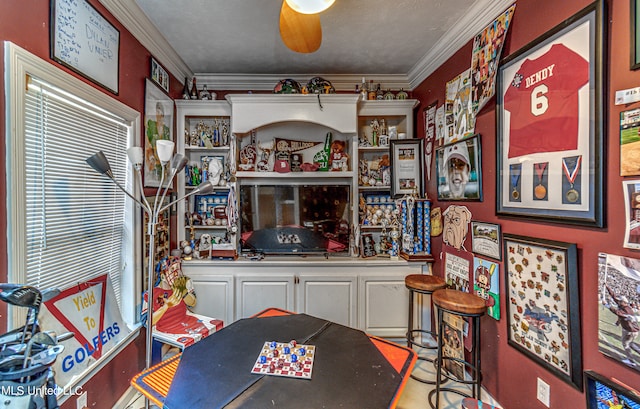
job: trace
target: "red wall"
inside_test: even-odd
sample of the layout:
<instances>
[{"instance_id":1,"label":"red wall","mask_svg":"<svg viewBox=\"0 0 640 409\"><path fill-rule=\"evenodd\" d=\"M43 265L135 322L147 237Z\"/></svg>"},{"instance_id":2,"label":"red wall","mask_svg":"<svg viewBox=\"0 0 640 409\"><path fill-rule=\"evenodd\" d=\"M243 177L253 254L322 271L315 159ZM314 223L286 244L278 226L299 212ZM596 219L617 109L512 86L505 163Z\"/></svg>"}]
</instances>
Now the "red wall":
<instances>
[{"instance_id":1,"label":"red wall","mask_svg":"<svg viewBox=\"0 0 640 409\"><path fill-rule=\"evenodd\" d=\"M640 372L633 371L621 363L606 357L598 351L597 253L604 252L638 258L638 252L622 248L625 227L624 204L620 173L618 120L620 111L638 107L638 103L623 107L613 105L615 91L638 86L640 82L640 71L630 71L629 66L630 20L628 0L608 0L609 23L609 73L604 82L608 88L605 104L609 112L605 117L605 134L603 138L606 152L605 167L605 206L607 227L602 229L576 227L560 224L528 222L496 217L496 131L495 98L478 114L476 132L481 134L483 202L464 202L476 220L500 223L504 232L567 242L577 243L578 251L582 336L583 366L585 370L593 370L610 378L615 378L640 391ZM550 385L550 408L586 408L584 394L558 378L508 344L506 322L503 317L499 322L486 317L482 322L482 362L485 386L504 408L546 408L536 398L536 377L540 377ZM590 0L518 0L503 52L503 58L516 51L589 4ZM413 96L421 101L417 116L417 136L425 135L422 108L437 100L441 105L444 99L445 83L470 66L471 41L469 42L414 90ZM435 177L427 185L428 197L437 198ZM433 254L440 254L442 242L440 237L433 242ZM434 203L444 209L452 203ZM437 261L434 271L441 271L441 265ZM503 301L501 316L507 314ZM465 248L472 247L468 239ZM432 164L432 176L436 172Z\"/></svg>"},{"instance_id":2,"label":"red wall","mask_svg":"<svg viewBox=\"0 0 640 409\"><path fill-rule=\"evenodd\" d=\"M52 61L49 57L49 0L2 0L0 15L0 39L10 41L66 71L88 83L93 84L71 71ZM150 53L96 0L88 1L120 30L119 95L116 96L98 86L94 85L97 89L142 113L144 112L144 101L145 79L150 73ZM89 407L96 408L110 408L127 389L130 378L144 367L145 350L144 333L82 388L87 391ZM2 211L0 216L0 261L0 282L7 282L7 248L6 231L7 225L6 212ZM0 134L5 135L5 96L4 79L0 84ZM5 328L7 324L5 303L0 303L0 328ZM173 77L169 86L175 96L181 92L182 84ZM0 182L0 204L6 202L6 185ZM0 140L0 158L5 158L5 140L3 136ZM75 408L75 399L71 398L63 405L63 409ZM4 181L6 177L6 170L4 164L0 169L0 181ZM4 57L0 61L0 68L4 73ZM144 134L141 129L140 135Z\"/></svg>"}]
</instances>

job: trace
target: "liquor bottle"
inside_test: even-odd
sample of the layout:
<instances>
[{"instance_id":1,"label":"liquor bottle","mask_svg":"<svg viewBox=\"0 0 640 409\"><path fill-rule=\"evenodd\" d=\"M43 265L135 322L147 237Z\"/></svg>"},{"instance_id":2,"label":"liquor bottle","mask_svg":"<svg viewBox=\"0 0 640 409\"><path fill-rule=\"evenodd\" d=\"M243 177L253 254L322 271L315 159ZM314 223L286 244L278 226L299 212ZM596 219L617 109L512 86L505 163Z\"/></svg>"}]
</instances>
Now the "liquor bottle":
<instances>
[{"instance_id":1,"label":"liquor bottle","mask_svg":"<svg viewBox=\"0 0 640 409\"><path fill-rule=\"evenodd\" d=\"M359 84L356 84L355 87L355 94L359 94L360 92L359 88Z\"/></svg>"},{"instance_id":2,"label":"liquor bottle","mask_svg":"<svg viewBox=\"0 0 640 409\"><path fill-rule=\"evenodd\" d=\"M182 93L182 99L190 99L190 91L188 83L188 79L189 78L185 77L183 90Z\"/></svg>"},{"instance_id":3,"label":"liquor bottle","mask_svg":"<svg viewBox=\"0 0 640 409\"><path fill-rule=\"evenodd\" d=\"M376 91L373 84L373 80L370 80L368 91L368 100L375 100L376 98Z\"/></svg>"},{"instance_id":4,"label":"liquor bottle","mask_svg":"<svg viewBox=\"0 0 640 409\"><path fill-rule=\"evenodd\" d=\"M365 101L368 99L368 95L367 84L365 78L366 77L362 77L362 81L360 89L361 96L361 100Z\"/></svg>"},{"instance_id":5,"label":"liquor bottle","mask_svg":"<svg viewBox=\"0 0 640 409\"><path fill-rule=\"evenodd\" d=\"M195 76L192 80L192 86L190 94L190 99L196 99L196 101L199 97L199 96L196 83L196 79Z\"/></svg>"},{"instance_id":6,"label":"liquor bottle","mask_svg":"<svg viewBox=\"0 0 640 409\"><path fill-rule=\"evenodd\" d=\"M377 86L376 96L376 100L383 100L384 98L384 93L381 89L381 85L379 83Z\"/></svg>"}]
</instances>

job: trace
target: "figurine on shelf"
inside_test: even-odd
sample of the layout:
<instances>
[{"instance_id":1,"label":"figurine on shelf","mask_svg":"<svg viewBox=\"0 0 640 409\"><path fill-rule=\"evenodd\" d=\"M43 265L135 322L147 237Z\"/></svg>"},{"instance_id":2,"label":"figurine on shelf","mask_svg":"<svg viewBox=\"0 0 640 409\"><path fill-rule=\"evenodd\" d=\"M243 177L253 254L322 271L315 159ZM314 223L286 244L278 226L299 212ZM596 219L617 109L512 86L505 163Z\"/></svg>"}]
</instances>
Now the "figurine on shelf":
<instances>
[{"instance_id":1,"label":"figurine on shelf","mask_svg":"<svg viewBox=\"0 0 640 409\"><path fill-rule=\"evenodd\" d=\"M340 140L336 140L331 143L331 149L329 159L329 164L331 171L348 171L348 163L349 155L345 152L346 142Z\"/></svg>"}]
</instances>

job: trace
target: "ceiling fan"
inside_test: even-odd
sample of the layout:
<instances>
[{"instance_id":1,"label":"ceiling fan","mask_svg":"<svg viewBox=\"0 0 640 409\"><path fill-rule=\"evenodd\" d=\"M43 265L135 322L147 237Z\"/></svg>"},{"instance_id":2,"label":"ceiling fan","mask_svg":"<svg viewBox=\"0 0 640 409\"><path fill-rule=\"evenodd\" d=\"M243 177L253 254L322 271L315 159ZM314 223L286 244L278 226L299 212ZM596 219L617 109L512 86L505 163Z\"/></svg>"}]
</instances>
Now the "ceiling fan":
<instances>
[{"instance_id":1,"label":"ceiling fan","mask_svg":"<svg viewBox=\"0 0 640 409\"><path fill-rule=\"evenodd\" d=\"M281 37L284 44L291 50L301 53L312 53L319 49L322 41L322 31L319 13L330 7L336 0L283 0L280 16L280 20L279 24Z\"/></svg>"}]
</instances>

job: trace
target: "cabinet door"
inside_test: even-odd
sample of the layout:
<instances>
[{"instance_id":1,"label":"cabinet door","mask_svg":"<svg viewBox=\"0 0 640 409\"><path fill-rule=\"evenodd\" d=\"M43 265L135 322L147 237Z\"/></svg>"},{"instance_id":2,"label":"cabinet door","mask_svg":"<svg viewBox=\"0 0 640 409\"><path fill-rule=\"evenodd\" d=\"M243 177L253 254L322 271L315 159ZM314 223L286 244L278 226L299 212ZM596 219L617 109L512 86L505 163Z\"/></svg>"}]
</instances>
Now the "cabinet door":
<instances>
[{"instance_id":1,"label":"cabinet door","mask_svg":"<svg viewBox=\"0 0 640 409\"><path fill-rule=\"evenodd\" d=\"M319 275L299 274L299 284L297 288L297 312L304 313L335 322L350 327L357 327L357 280L355 275L351 276L332 276L325 274Z\"/></svg>"},{"instance_id":2,"label":"cabinet door","mask_svg":"<svg viewBox=\"0 0 640 409\"><path fill-rule=\"evenodd\" d=\"M294 311L294 274L258 274L252 275L238 274L236 277L237 282L236 291L236 319L240 319L249 317L265 309L272 307L284 309L290 311Z\"/></svg>"},{"instance_id":3,"label":"cabinet door","mask_svg":"<svg viewBox=\"0 0 640 409\"><path fill-rule=\"evenodd\" d=\"M408 301L409 295L404 283L404 275L371 275L361 275L359 281L359 327L364 331L370 334L385 337L395 337L404 338L407 330L408 314Z\"/></svg>"},{"instance_id":4,"label":"cabinet door","mask_svg":"<svg viewBox=\"0 0 640 409\"><path fill-rule=\"evenodd\" d=\"M192 278L197 298L197 303L194 309L195 313L223 320L225 325L232 324L234 317L233 310L233 287L234 279L233 275L214 275L202 277L202 276Z\"/></svg>"}]
</instances>

